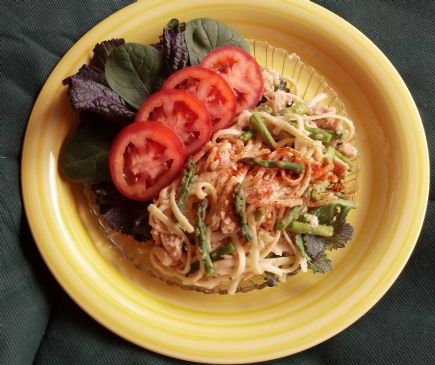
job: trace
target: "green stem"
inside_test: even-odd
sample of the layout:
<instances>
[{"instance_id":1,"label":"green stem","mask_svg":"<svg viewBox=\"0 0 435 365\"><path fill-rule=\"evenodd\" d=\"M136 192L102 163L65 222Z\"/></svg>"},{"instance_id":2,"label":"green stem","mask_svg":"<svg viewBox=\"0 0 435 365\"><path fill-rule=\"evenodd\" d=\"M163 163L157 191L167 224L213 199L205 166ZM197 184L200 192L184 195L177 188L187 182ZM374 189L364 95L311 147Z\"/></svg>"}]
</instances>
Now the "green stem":
<instances>
[{"instance_id":1,"label":"green stem","mask_svg":"<svg viewBox=\"0 0 435 365\"><path fill-rule=\"evenodd\" d=\"M216 261L220 260L224 255L228 255L235 251L236 249L233 243L231 242L230 242L225 245L220 246L215 250L210 253L210 257L213 262ZM191 265L189 273L193 273L199 270L199 261L196 260L191 263Z\"/></svg>"},{"instance_id":2,"label":"green stem","mask_svg":"<svg viewBox=\"0 0 435 365\"><path fill-rule=\"evenodd\" d=\"M181 183L180 194L177 204L177 205L180 210L180 211L184 213L185 207L185 203L188 196L189 191L190 187L192 184L196 171L196 167L195 163L193 159L189 159L186 164L186 165L184 169L183 175Z\"/></svg>"},{"instance_id":3,"label":"green stem","mask_svg":"<svg viewBox=\"0 0 435 365\"><path fill-rule=\"evenodd\" d=\"M314 128L306 126L305 125L305 129L309 131L310 133L309 137L315 140L318 140L325 143L329 143L331 140L333 136L332 134L322 129L318 128Z\"/></svg>"},{"instance_id":4,"label":"green stem","mask_svg":"<svg viewBox=\"0 0 435 365\"><path fill-rule=\"evenodd\" d=\"M197 227L196 233L198 240L198 242L202 252L202 258L204 263L205 269L208 275L212 275L214 272L214 267L210 255L205 235L205 220L208 203L208 199L203 199L200 203L198 209L196 213L196 229Z\"/></svg>"},{"instance_id":5,"label":"green stem","mask_svg":"<svg viewBox=\"0 0 435 365\"><path fill-rule=\"evenodd\" d=\"M291 106L286 108L286 111L289 113L301 115L306 114L308 110L304 103L298 102L296 102L291 105Z\"/></svg>"},{"instance_id":6,"label":"green stem","mask_svg":"<svg viewBox=\"0 0 435 365\"><path fill-rule=\"evenodd\" d=\"M255 165L267 168L276 168L281 169L292 170L296 172L300 172L304 171L304 165L287 161L273 160L265 160L257 158L251 158L247 157L239 160L238 162L249 165Z\"/></svg>"},{"instance_id":7,"label":"green stem","mask_svg":"<svg viewBox=\"0 0 435 365\"><path fill-rule=\"evenodd\" d=\"M308 223L301 222L294 220L296 221L292 221L288 227L289 230L298 234L308 234L318 236L327 237L331 237L333 234L333 227L328 225L320 225L313 227Z\"/></svg>"},{"instance_id":8,"label":"green stem","mask_svg":"<svg viewBox=\"0 0 435 365\"><path fill-rule=\"evenodd\" d=\"M243 142L247 142L248 140L252 139L254 134L253 133L252 131L246 131L242 133L239 137L239 139L243 141Z\"/></svg>"},{"instance_id":9,"label":"green stem","mask_svg":"<svg viewBox=\"0 0 435 365\"><path fill-rule=\"evenodd\" d=\"M213 251L210 254L211 259L212 261L216 261L222 258L222 256L228 255L235 251L236 249L235 245L231 242L228 243L224 245L221 245Z\"/></svg>"},{"instance_id":10,"label":"green stem","mask_svg":"<svg viewBox=\"0 0 435 365\"><path fill-rule=\"evenodd\" d=\"M351 170L354 166L354 161L353 161L347 157L343 155L340 151L336 150L335 151L335 156L348 165Z\"/></svg>"},{"instance_id":11,"label":"green stem","mask_svg":"<svg viewBox=\"0 0 435 365\"><path fill-rule=\"evenodd\" d=\"M250 119L251 122L258 134L260 134L264 142L269 146L273 148L274 148L278 147L276 142L264 123L262 119L258 113L253 113Z\"/></svg>"},{"instance_id":12,"label":"green stem","mask_svg":"<svg viewBox=\"0 0 435 365\"><path fill-rule=\"evenodd\" d=\"M246 241L250 242L253 238L253 235L247 223L246 213L245 211L246 199L244 191L241 184L237 183L234 189L233 198L234 209L237 216L239 220L240 225L242 234Z\"/></svg>"},{"instance_id":13,"label":"green stem","mask_svg":"<svg viewBox=\"0 0 435 365\"><path fill-rule=\"evenodd\" d=\"M279 222L278 223L276 227L277 230L285 230L290 224L290 223L298 218L300 213L302 210L303 206L297 206L293 207L284 219Z\"/></svg>"},{"instance_id":14,"label":"green stem","mask_svg":"<svg viewBox=\"0 0 435 365\"><path fill-rule=\"evenodd\" d=\"M349 166L350 169L352 170L354 166L354 161L345 156L339 151L331 146L327 146L326 148L326 152L333 157L336 157L342 161Z\"/></svg>"}]
</instances>

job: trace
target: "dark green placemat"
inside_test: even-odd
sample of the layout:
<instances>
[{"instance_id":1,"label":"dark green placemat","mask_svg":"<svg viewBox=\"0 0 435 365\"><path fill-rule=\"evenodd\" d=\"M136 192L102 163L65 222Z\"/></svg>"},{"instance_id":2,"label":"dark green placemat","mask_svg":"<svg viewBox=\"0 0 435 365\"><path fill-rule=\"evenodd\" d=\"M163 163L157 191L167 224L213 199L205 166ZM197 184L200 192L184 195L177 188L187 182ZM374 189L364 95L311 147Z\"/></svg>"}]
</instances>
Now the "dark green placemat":
<instances>
[{"instance_id":1,"label":"dark green placemat","mask_svg":"<svg viewBox=\"0 0 435 365\"><path fill-rule=\"evenodd\" d=\"M86 0L79 1L57 0L24 1L0 0L0 189L1 193L0 216L1 251L0 264L0 364L144 364L186 364L137 347L111 333L88 316L65 294L48 271L33 242L23 210L20 193L19 176L21 145L28 118L37 95L49 73L67 50L90 28L109 15L131 2L120 0ZM311 349L296 355L267 363L275 364L435 364L435 219L434 190L432 184L426 221L417 246L408 264L398 280L381 301L367 314L352 326L333 338ZM435 89L435 1L379 1L336 0L317 2L346 19L373 40L398 69L413 94L425 125L431 156L435 151L435 99L432 94Z\"/></svg>"}]
</instances>

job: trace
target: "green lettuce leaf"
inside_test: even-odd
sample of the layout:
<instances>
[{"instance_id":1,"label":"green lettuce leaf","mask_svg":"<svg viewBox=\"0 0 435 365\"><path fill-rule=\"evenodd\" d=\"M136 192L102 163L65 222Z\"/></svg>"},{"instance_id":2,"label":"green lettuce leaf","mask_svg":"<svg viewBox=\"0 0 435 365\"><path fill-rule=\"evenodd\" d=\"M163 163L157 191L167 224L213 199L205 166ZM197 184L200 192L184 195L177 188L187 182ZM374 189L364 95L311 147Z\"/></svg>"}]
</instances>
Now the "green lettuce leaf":
<instances>
[{"instance_id":1,"label":"green lettuce leaf","mask_svg":"<svg viewBox=\"0 0 435 365\"><path fill-rule=\"evenodd\" d=\"M138 44L134 43L126 43L114 49L107 60L105 67L105 77L112 90L133 107L138 109L146 98L152 93L160 88L163 78L164 65L160 52L155 48L149 45Z\"/></svg>"},{"instance_id":2,"label":"green lettuce leaf","mask_svg":"<svg viewBox=\"0 0 435 365\"><path fill-rule=\"evenodd\" d=\"M108 153L112 142L119 129L102 118L101 116L90 113L82 113L81 118L81 122L76 130L65 142L60 152L59 163L59 169L62 176L69 181L74 182L90 182L104 180L111 180L108 165Z\"/></svg>"},{"instance_id":3,"label":"green lettuce leaf","mask_svg":"<svg viewBox=\"0 0 435 365\"><path fill-rule=\"evenodd\" d=\"M240 47L249 52L249 46L241 35L233 29L228 26L213 19L205 18L198 18L190 21L186 24L185 39L191 65L198 65L203 58L211 51L217 48L229 45Z\"/></svg>"}]
</instances>

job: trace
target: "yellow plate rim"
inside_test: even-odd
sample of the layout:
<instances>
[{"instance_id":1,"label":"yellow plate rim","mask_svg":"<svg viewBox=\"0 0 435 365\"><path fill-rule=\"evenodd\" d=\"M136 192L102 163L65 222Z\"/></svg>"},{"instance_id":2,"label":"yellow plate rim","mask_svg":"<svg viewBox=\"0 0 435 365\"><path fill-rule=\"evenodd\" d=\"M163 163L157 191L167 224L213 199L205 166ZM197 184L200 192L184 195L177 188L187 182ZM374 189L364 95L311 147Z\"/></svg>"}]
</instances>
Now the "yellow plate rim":
<instances>
[{"instance_id":1,"label":"yellow plate rim","mask_svg":"<svg viewBox=\"0 0 435 365\"><path fill-rule=\"evenodd\" d=\"M370 298L364 302L358 312L344 318L341 323L336 325L327 332L304 345L270 353L257 354L253 352L240 358L233 358L239 362L253 362L273 359L295 353L315 345L335 335L356 321L372 307L385 293L397 278L411 255L423 223L429 190L429 158L427 144L421 120L414 102L406 86L398 73L387 59L371 41L355 28L336 15L318 5L303 1L299 1L297 5L322 17L334 25L346 35L351 33L371 51L371 55L376 61L388 74L389 79L401 95L402 101L405 101L414 117L414 137L421 143L420 150L420 177L422 181L421 192L415 204L421 208L415 214L413 227L407 233L407 243L401 252L401 256L395 260L394 270L390 270L382 282L378 283ZM29 127L26 132L23 148L22 161L22 190L25 209L33 236L42 256L57 280L74 300L87 312L99 322L119 335L139 345L163 354L188 360L215 363L231 363L232 361L225 360L199 353L182 353L176 348L170 348L156 342L150 345L145 338L138 339L131 333L118 321L112 320L118 312L123 315L122 310L114 304L108 303L109 309L101 310L97 302L101 301L100 293L91 291L95 288L88 286L89 282L78 283L71 278L72 274L67 266L63 266L63 258L59 259L51 250L57 244L54 239L47 234L46 220L39 210L34 208L36 198L39 207L44 206L41 201L44 197L35 197L32 179L26 167L32 159L32 142L29 136ZM29 121L29 126L37 124L38 109L45 110L46 106L41 105L47 85L59 81L55 71L78 49L89 43L94 36L128 13L145 9L146 5L142 1L130 5L112 15L89 31L69 50L56 67L50 76L35 103L34 109ZM281 1L285 3L296 3L291 1Z\"/></svg>"}]
</instances>

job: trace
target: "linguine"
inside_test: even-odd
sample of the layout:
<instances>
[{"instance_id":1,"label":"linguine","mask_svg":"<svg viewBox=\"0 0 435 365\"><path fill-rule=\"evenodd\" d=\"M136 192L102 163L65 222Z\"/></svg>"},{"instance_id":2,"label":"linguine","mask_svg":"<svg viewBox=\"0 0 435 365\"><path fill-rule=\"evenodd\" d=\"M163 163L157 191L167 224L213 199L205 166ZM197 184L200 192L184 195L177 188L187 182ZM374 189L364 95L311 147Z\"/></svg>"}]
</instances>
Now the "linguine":
<instances>
[{"instance_id":1,"label":"linguine","mask_svg":"<svg viewBox=\"0 0 435 365\"><path fill-rule=\"evenodd\" d=\"M310 213L316 208L330 205L351 198L346 182L354 173L358 151L354 145L355 129L351 119L337 113L335 108L321 105L328 95L321 93L309 100L304 100L296 80L283 77L272 69L263 69L264 89L262 102L255 108L241 112L231 127L215 133L211 141L192 157L190 163L195 170L186 186L186 173L164 189L148 208L153 240L149 252L149 261L156 273L170 282L189 287L210 290L217 288L230 294L240 290L244 282L260 277L265 285L273 285L300 271L307 271L310 258L296 241L303 234L315 234L322 226L317 215ZM295 227L291 226L288 218L295 214ZM305 229L300 231L296 223Z\"/></svg>"}]
</instances>

